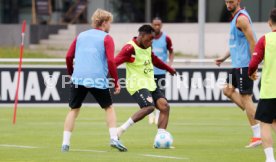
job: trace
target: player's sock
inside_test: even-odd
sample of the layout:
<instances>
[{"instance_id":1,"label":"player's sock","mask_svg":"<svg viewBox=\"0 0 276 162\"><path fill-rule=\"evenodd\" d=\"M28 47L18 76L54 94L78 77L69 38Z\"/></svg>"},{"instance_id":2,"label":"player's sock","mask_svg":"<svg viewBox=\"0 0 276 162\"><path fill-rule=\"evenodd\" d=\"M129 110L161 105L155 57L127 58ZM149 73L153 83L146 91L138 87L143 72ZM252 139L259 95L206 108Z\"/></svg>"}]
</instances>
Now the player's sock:
<instances>
[{"instance_id":1,"label":"player's sock","mask_svg":"<svg viewBox=\"0 0 276 162\"><path fill-rule=\"evenodd\" d=\"M153 112L148 115L149 117L149 124L153 124L154 123L155 115L154 117L154 112Z\"/></svg>"},{"instance_id":2,"label":"player's sock","mask_svg":"<svg viewBox=\"0 0 276 162\"><path fill-rule=\"evenodd\" d=\"M160 111L156 109L155 112L155 123L157 126L159 119Z\"/></svg>"},{"instance_id":3,"label":"player's sock","mask_svg":"<svg viewBox=\"0 0 276 162\"><path fill-rule=\"evenodd\" d=\"M164 129L158 129L157 133L161 133L167 131Z\"/></svg>"},{"instance_id":4,"label":"player's sock","mask_svg":"<svg viewBox=\"0 0 276 162\"><path fill-rule=\"evenodd\" d=\"M70 145L70 140L72 132L68 131L64 131L63 134L63 141L62 145Z\"/></svg>"},{"instance_id":5,"label":"player's sock","mask_svg":"<svg viewBox=\"0 0 276 162\"><path fill-rule=\"evenodd\" d=\"M117 128L109 128L110 138L116 140L118 140L117 132Z\"/></svg>"},{"instance_id":6,"label":"player's sock","mask_svg":"<svg viewBox=\"0 0 276 162\"><path fill-rule=\"evenodd\" d=\"M128 129L128 128L134 124L134 121L130 118L122 125L121 126L121 127L124 131Z\"/></svg>"},{"instance_id":7,"label":"player's sock","mask_svg":"<svg viewBox=\"0 0 276 162\"><path fill-rule=\"evenodd\" d=\"M274 154L273 149L274 148L270 147L265 149L264 150L266 157L266 162L275 162Z\"/></svg>"},{"instance_id":8,"label":"player's sock","mask_svg":"<svg viewBox=\"0 0 276 162\"><path fill-rule=\"evenodd\" d=\"M156 109L155 112L155 116L159 118L160 112L160 110Z\"/></svg>"},{"instance_id":9,"label":"player's sock","mask_svg":"<svg viewBox=\"0 0 276 162\"><path fill-rule=\"evenodd\" d=\"M154 118L155 116L154 117L154 112L151 113L147 116Z\"/></svg>"},{"instance_id":10,"label":"player's sock","mask_svg":"<svg viewBox=\"0 0 276 162\"><path fill-rule=\"evenodd\" d=\"M253 132L253 137L256 138L260 138L261 137L260 128L260 124L257 124L251 127Z\"/></svg>"}]
</instances>

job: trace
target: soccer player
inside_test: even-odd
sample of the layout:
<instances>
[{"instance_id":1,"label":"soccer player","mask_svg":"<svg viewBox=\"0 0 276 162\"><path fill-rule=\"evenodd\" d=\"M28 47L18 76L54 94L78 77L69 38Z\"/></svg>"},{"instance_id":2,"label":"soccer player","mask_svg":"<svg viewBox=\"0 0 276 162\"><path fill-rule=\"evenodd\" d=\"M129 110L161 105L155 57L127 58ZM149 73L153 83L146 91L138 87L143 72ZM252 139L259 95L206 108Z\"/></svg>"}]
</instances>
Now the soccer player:
<instances>
[{"instance_id":1,"label":"soccer player","mask_svg":"<svg viewBox=\"0 0 276 162\"><path fill-rule=\"evenodd\" d=\"M166 64L156 56L153 54L151 45L154 38L154 30L151 25L144 25L139 28L139 35L135 37L125 45L115 59L116 65L118 66L123 63L126 63L126 87L131 96L134 98L139 105L141 109L133 115L123 124L118 128L118 135L119 137L131 126L135 123L141 120L146 116L153 112L155 108L160 109L160 115L158 125L158 132L166 131L167 126L168 124L170 108L168 103L164 95L158 87L157 89L154 79L154 75L153 66L169 71L171 75L177 74L175 70Z\"/></svg>"},{"instance_id":2,"label":"soccer player","mask_svg":"<svg viewBox=\"0 0 276 162\"><path fill-rule=\"evenodd\" d=\"M261 127L261 136L266 157L266 162L275 162L274 154L273 149L273 141L271 131L271 126L276 132L276 90L275 92L276 83L275 79L276 79L276 47L276 7L270 12L269 26L273 32L271 32L260 38L256 46L251 60L249 66L248 75L254 80L258 78L257 73L258 65L264 60L262 72L260 98L256 112L255 119L260 121Z\"/></svg>"},{"instance_id":3,"label":"soccer player","mask_svg":"<svg viewBox=\"0 0 276 162\"><path fill-rule=\"evenodd\" d=\"M152 50L156 56L160 59L165 63L167 63L167 59L169 58L168 66L172 66L174 58L174 54L173 51L171 38L165 33L161 31L162 27L162 20L159 18L157 17L152 20L152 27L154 28L155 32L155 36L153 40L152 46ZM166 83L165 84L166 71L158 68L156 67L154 67L154 76L157 87L163 92L161 93L165 93L165 90L164 90ZM149 123L151 124L156 123L154 124L158 124L158 122L160 111L156 109L154 115L154 112L149 115Z\"/></svg>"},{"instance_id":4,"label":"soccer player","mask_svg":"<svg viewBox=\"0 0 276 162\"><path fill-rule=\"evenodd\" d=\"M82 103L88 92L92 94L101 107L106 111L106 121L109 128L110 138L110 146L116 148L120 151L127 151L127 149L118 139L116 125L116 116L114 108L112 105L112 100L109 88L109 83L107 78L108 72L114 80L115 90L115 94L120 93L120 87L118 83L118 77L116 67L114 60L114 43L112 37L108 34L111 24L113 18L112 14L104 10L97 9L92 16L92 23L93 29L80 33L71 45L66 57L66 61L68 73L71 77L72 82L69 103L71 109L67 115L64 125L63 141L62 146L62 151L65 152L69 151L70 140L71 134L74 128L75 122L80 110ZM73 67L73 61L75 59L74 69Z\"/></svg>"},{"instance_id":5,"label":"soccer player","mask_svg":"<svg viewBox=\"0 0 276 162\"><path fill-rule=\"evenodd\" d=\"M225 95L242 109L246 112L249 122L253 131L253 136L250 143L245 148L250 148L255 147L261 144L260 131L260 126L258 122L254 118L256 109L252 100L253 88L253 81L249 78L247 72L252 52L253 53L256 42L255 34L252 29L252 22L250 17L246 10L241 8L240 5L241 0L225 0L228 11L230 11L233 17L232 18L230 30L230 36L229 45L230 51L227 52L225 56L222 57L215 60L216 64L219 66L228 58L231 56L232 62L232 69L229 73L226 81L227 83L223 90L224 95ZM239 93L234 90L237 88L239 89Z\"/></svg>"}]
</instances>

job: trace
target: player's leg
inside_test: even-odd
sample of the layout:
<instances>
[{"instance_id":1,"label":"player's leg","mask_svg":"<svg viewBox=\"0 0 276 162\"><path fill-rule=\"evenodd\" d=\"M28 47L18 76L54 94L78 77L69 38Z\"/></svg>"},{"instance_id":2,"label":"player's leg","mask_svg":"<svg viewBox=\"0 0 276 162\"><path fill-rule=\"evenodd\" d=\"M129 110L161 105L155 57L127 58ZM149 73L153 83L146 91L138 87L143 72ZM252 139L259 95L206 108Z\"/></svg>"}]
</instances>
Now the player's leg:
<instances>
[{"instance_id":1,"label":"player's leg","mask_svg":"<svg viewBox=\"0 0 276 162\"><path fill-rule=\"evenodd\" d=\"M127 148L119 141L117 133L116 122L117 124L116 114L115 110L112 104L113 104L112 98L109 89L105 89L89 88L90 92L94 97L101 107L101 108L105 110L107 127L109 128L110 140L110 146L115 148L119 150L120 151L127 151Z\"/></svg>"},{"instance_id":2,"label":"player's leg","mask_svg":"<svg viewBox=\"0 0 276 162\"><path fill-rule=\"evenodd\" d=\"M252 100L252 95L242 95L242 99L243 103L245 106L245 111L250 125L253 133L253 137L251 138L251 142L246 147L246 148L250 148L255 147L261 144L261 130L260 125L258 121L254 119L256 111L255 105L254 104Z\"/></svg>"},{"instance_id":3,"label":"player's leg","mask_svg":"<svg viewBox=\"0 0 276 162\"><path fill-rule=\"evenodd\" d=\"M168 124L170 111L170 107L166 99L164 98L159 98L156 102L157 108L160 112L160 114L157 126L158 126L158 129L166 129Z\"/></svg>"},{"instance_id":4,"label":"player's leg","mask_svg":"<svg viewBox=\"0 0 276 162\"><path fill-rule=\"evenodd\" d=\"M275 162L274 154L273 149L273 142L271 130L271 124L266 123L262 122L261 123L261 131L262 143L266 157L266 162Z\"/></svg>"},{"instance_id":5,"label":"player's leg","mask_svg":"<svg viewBox=\"0 0 276 162\"><path fill-rule=\"evenodd\" d=\"M228 76L226 80L226 83L223 89L223 92L226 97L227 97L240 108L243 110L244 110L244 107L242 103L240 93L239 93L235 90L237 87L238 86L237 79L236 69L231 69L231 70L228 74Z\"/></svg>"},{"instance_id":6,"label":"player's leg","mask_svg":"<svg viewBox=\"0 0 276 162\"><path fill-rule=\"evenodd\" d=\"M132 96L136 101L139 104L140 108L141 109L134 114L124 123L117 129L118 133L119 138L122 134L124 132L135 123L141 120L146 116L153 112L155 108L154 105L152 96L150 92L146 89L141 89L133 94Z\"/></svg>"},{"instance_id":7,"label":"player's leg","mask_svg":"<svg viewBox=\"0 0 276 162\"><path fill-rule=\"evenodd\" d=\"M166 79L166 75L164 73L162 76L161 74L158 81L158 85L157 88L161 90L160 91L163 93L161 94L165 94ZM157 125L159 121L160 111L159 109L155 109L155 124Z\"/></svg>"},{"instance_id":8,"label":"player's leg","mask_svg":"<svg viewBox=\"0 0 276 162\"><path fill-rule=\"evenodd\" d=\"M75 126L75 121L79 114L82 103L85 98L88 91L87 88L83 87L83 86L71 84L71 87L69 101L69 105L71 108L71 109L68 113L65 119L64 126L63 138L62 147L62 151L65 152L69 151L70 141L72 132Z\"/></svg>"},{"instance_id":9,"label":"player's leg","mask_svg":"<svg viewBox=\"0 0 276 162\"><path fill-rule=\"evenodd\" d=\"M255 119L260 121L261 129L261 136L263 144L265 154L266 158L266 162L275 162L274 154L273 149L273 143L271 129L271 125L275 130L276 122L275 118L276 116L276 108L275 110L276 99L260 99L258 105L255 117Z\"/></svg>"},{"instance_id":10,"label":"player's leg","mask_svg":"<svg viewBox=\"0 0 276 162\"><path fill-rule=\"evenodd\" d=\"M110 139L110 146L115 148L119 150L120 151L127 151L127 148L120 142L117 131L116 124L117 123L116 120L116 114L114 109L112 105L106 108L105 109L106 115L106 119L107 125L109 129Z\"/></svg>"},{"instance_id":11,"label":"player's leg","mask_svg":"<svg viewBox=\"0 0 276 162\"><path fill-rule=\"evenodd\" d=\"M154 106L145 106L147 107L143 107L133 115L124 123L117 129L118 133L119 138L126 130L137 122L141 120L146 116L153 112L155 108Z\"/></svg>"},{"instance_id":12,"label":"player's leg","mask_svg":"<svg viewBox=\"0 0 276 162\"><path fill-rule=\"evenodd\" d=\"M247 115L250 125L253 126L259 123L254 119L256 111L256 108L253 102L252 97L253 91L253 87L254 83L253 82L248 76L248 68L242 68L236 71L238 76L237 75L238 81L238 88L241 95L241 100Z\"/></svg>"},{"instance_id":13,"label":"player's leg","mask_svg":"<svg viewBox=\"0 0 276 162\"><path fill-rule=\"evenodd\" d=\"M275 112L275 115L273 119L273 122L272 122L272 127L274 131L276 133L276 112ZM272 106L273 108L276 105L276 99L272 99L272 101L271 101L272 103L269 104L274 106ZM273 110L274 110L274 109ZM276 111L276 110L275 111ZM257 113L257 112L256 113Z\"/></svg>"},{"instance_id":14,"label":"player's leg","mask_svg":"<svg viewBox=\"0 0 276 162\"><path fill-rule=\"evenodd\" d=\"M155 122L157 121L158 123L159 114L159 113L156 109L154 114L154 112L153 112L148 115L149 117L149 124L157 123ZM162 75L154 75L155 82L157 87L160 88L161 86L161 81L160 80L162 79ZM157 114L158 116L156 116Z\"/></svg>"},{"instance_id":15,"label":"player's leg","mask_svg":"<svg viewBox=\"0 0 276 162\"><path fill-rule=\"evenodd\" d=\"M153 124L155 120L155 115L153 111L152 113L151 113L148 115L149 119L149 124Z\"/></svg>"},{"instance_id":16,"label":"player's leg","mask_svg":"<svg viewBox=\"0 0 276 162\"><path fill-rule=\"evenodd\" d=\"M255 117L256 112L256 108L253 102L252 97L253 91L253 87L254 83L253 82L248 76L248 68L243 68L236 70L236 71L238 86L238 88L241 95L241 100L243 105L245 109L246 114L251 127L253 134L253 138L252 136L251 141L248 146L245 147L249 148L255 147L261 144L261 140L260 125L258 121L254 119Z\"/></svg>"},{"instance_id":17,"label":"player's leg","mask_svg":"<svg viewBox=\"0 0 276 162\"><path fill-rule=\"evenodd\" d=\"M107 127L110 129L117 128L116 127L116 122L117 122L115 110L113 106L111 105L106 108L104 108L105 110L106 115L106 119ZM113 139L118 139L117 135L117 131L115 134L110 130L110 138Z\"/></svg>"},{"instance_id":18,"label":"player's leg","mask_svg":"<svg viewBox=\"0 0 276 162\"><path fill-rule=\"evenodd\" d=\"M170 107L167 101L167 100L161 90L157 88L153 93L152 91L152 94L156 107L160 112L160 114L157 126L158 126L158 129L166 129L168 124L170 111Z\"/></svg>"},{"instance_id":19,"label":"player's leg","mask_svg":"<svg viewBox=\"0 0 276 162\"><path fill-rule=\"evenodd\" d=\"M276 133L276 120L275 118L272 124L272 127L275 133Z\"/></svg>"},{"instance_id":20,"label":"player's leg","mask_svg":"<svg viewBox=\"0 0 276 162\"><path fill-rule=\"evenodd\" d=\"M71 132L72 132L75 126L75 121L78 116L80 111L80 107L76 107L78 108L71 108L71 109L68 113L65 119L64 127L64 131Z\"/></svg>"},{"instance_id":21,"label":"player's leg","mask_svg":"<svg viewBox=\"0 0 276 162\"><path fill-rule=\"evenodd\" d=\"M245 111L247 115L248 120L251 126L253 126L259 123L254 119L256 111L256 109L252 99L252 95L241 95L242 102L245 108Z\"/></svg>"},{"instance_id":22,"label":"player's leg","mask_svg":"<svg viewBox=\"0 0 276 162\"><path fill-rule=\"evenodd\" d=\"M159 121L160 114L160 110L159 109L155 109L155 118L154 123L157 125Z\"/></svg>"},{"instance_id":23,"label":"player's leg","mask_svg":"<svg viewBox=\"0 0 276 162\"><path fill-rule=\"evenodd\" d=\"M75 121L79 113L80 109L81 108L73 108L75 109L71 109L68 113L65 119L64 126L63 138L62 147L62 152L66 152L69 151L70 141L72 132L75 126Z\"/></svg>"},{"instance_id":24,"label":"player's leg","mask_svg":"<svg viewBox=\"0 0 276 162\"><path fill-rule=\"evenodd\" d=\"M244 107L242 103L241 96L235 89L236 89L233 85L229 84L225 85L225 86L223 90L223 94L226 96L241 109L244 110Z\"/></svg>"},{"instance_id":25,"label":"player's leg","mask_svg":"<svg viewBox=\"0 0 276 162\"><path fill-rule=\"evenodd\" d=\"M133 122L134 123L135 123L141 120L146 116L153 112L155 108L154 106L145 106L147 107L143 107L134 114L131 116L131 118Z\"/></svg>"}]
</instances>

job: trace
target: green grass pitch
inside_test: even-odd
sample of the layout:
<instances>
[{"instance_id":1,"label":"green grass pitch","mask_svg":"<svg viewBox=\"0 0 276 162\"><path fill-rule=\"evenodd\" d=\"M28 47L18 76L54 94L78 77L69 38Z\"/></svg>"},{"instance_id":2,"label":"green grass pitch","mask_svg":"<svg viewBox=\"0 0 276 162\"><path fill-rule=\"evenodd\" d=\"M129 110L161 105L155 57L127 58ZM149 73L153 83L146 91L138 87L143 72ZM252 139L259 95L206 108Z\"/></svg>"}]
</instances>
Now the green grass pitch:
<instances>
[{"instance_id":1,"label":"green grass pitch","mask_svg":"<svg viewBox=\"0 0 276 162\"><path fill-rule=\"evenodd\" d=\"M108 130L106 127L104 111L99 108L83 107L76 123L76 127L73 133L71 141L71 151L67 153L61 153L60 149L63 129L63 124L68 108L27 108L19 106L16 126L12 124L13 108L0 108L0 162L17 161L28 161L33 162L40 161L71 162L75 161L80 162L84 161L103 162L150 162L154 161L163 162L172 162L176 161L191 162L258 162L265 161L262 147L251 149L245 149L244 146L248 143L251 136L251 130L246 119L245 113L233 107L172 107L168 131L171 132L174 138L174 149L169 149L165 150L152 148L153 140L157 130L155 125L148 125L148 117L131 127L121 138L123 142L128 148L128 152L119 152L109 147L109 139ZM117 107L116 111L118 119L118 124L122 123L133 113L139 108L137 107ZM21 148L18 146L31 146L31 148Z\"/></svg>"}]
</instances>

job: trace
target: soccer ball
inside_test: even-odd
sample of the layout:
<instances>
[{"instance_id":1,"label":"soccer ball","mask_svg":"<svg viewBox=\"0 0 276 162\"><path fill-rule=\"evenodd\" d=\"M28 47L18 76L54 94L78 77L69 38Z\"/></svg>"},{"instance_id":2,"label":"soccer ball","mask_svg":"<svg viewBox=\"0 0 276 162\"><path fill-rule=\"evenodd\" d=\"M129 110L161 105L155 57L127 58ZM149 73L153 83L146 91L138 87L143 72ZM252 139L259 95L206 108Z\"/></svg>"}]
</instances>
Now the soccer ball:
<instances>
[{"instance_id":1,"label":"soccer ball","mask_svg":"<svg viewBox=\"0 0 276 162\"><path fill-rule=\"evenodd\" d=\"M173 143L173 139L172 135L169 132L165 131L163 132L157 133L156 137L155 135L154 144L154 148L163 149L167 149L171 148L171 147Z\"/></svg>"}]
</instances>

